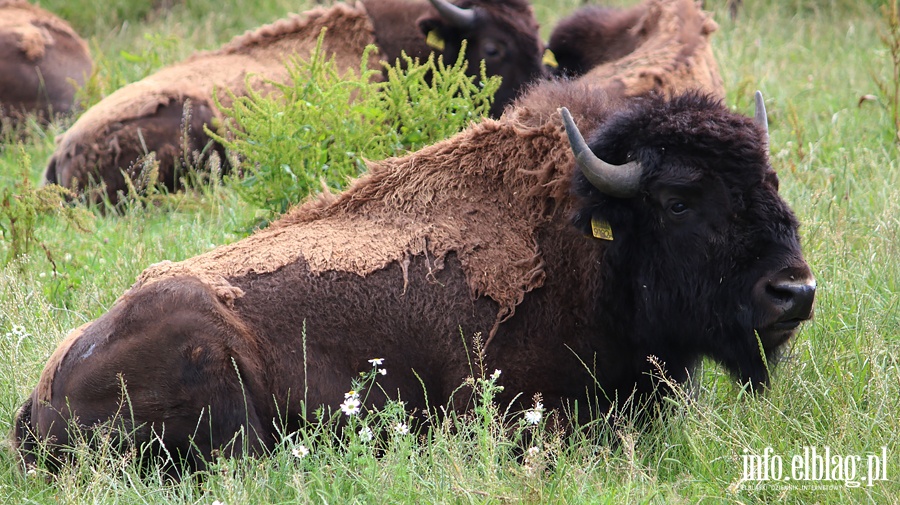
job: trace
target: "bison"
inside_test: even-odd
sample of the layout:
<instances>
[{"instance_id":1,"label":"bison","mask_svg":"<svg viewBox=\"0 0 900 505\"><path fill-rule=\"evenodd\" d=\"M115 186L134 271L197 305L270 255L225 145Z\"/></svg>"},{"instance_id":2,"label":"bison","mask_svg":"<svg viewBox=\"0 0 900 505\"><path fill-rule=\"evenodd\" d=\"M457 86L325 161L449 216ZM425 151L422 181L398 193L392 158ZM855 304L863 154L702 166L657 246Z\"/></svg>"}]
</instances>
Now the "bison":
<instances>
[{"instance_id":1,"label":"bison","mask_svg":"<svg viewBox=\"0 0 900 505\"><path fill-rule=\"evenodd\" d=\"M44 181L81 191L102 181L106 190L88 199L97 201L105 194L114 204L127 188L122 169L135 179L144 165L135 161L155 151L160 182L172 191L179 186L180 176L175 170L185 165L203 165L214 152L222 162L226 159L223 147L213 143L203 128L222 116L213 98L214 89L220 102L227 107L233 104L228 93L245 94L245 76L255 74L252 87L272 90L265 80L282 81L289 79L283 61L292 54L309 56L322 29L327 28L323 45L324 54L335 57L338 68L357 70L366 45L377 44L381 54L370 57L369 68L379 69L379 58L393 63L404 51L412 57L426 58L436 45L446 61L456 61L463 39L468 41L465 55L472 75L479 74L480 61L485 60L487 73L503 76L490 113L496 117L523 86L543 73L542 57L543 45L538 36L539 27L526 0L462 0L458 6L444 1L373 0L313 9L300 16L292 16L238 37L217 51L199 53L118 90L85 112L74 125L59 137L44 173Z\"/></svg>"},{"instance_id":2,"label":"bison","mask_svg":"<svg viewBox=\"0 0 900 505\"><path fill-rule=\"evenodd\" d=\"M24 115L32 114L42 120L51 119L57 114L70 112L74 108L76 88L83 84L92 71L93 63L86 43L67 23L49 12L34 6L23 0L0 0L0 116L7 116L17 123Z\"/></svg>"},{"instance_id":3,"label":"bison","mask_svg":"<svg viewBox=\"0 0 900 505\"><path fill-rule=\"evenodd\" d=\"M608 81L607 92L627 97L638 96L654 90L672 93L698 87L724 99L724 87L709 41L710 36L718 29L717 25L695 0L649 0L624 11L593 6L581 8L559 22L552 32L548 45L558 64L555 73L564 78L577 78L590 70L594 80L600 79Z\"/></svg>"},{"instance_id":4,"label":"bison","mask_svg":"<svg viewBox=\"0 0 900 505\"><path fill-rule=\"evenodd\" d=\"M522 401L540 393L545 406L584 422L634 397L651 400L666 391L657 382L662 372L669 383L683 383L704 356L717 360L740 382L765 386L781 350L813 312L815 281L801 251L797 219L778 192L778 178L770 165L762 100L756 120L731 112L719 99L697 91L622 99L593 84L590 73L581 79L546 82L534 87L497 121L488 119L451 138L410 155L375 163L343 193L306 201L270 227L240 241L178 263L164 262L149 267L107 313L71 332L50 357L35 388L15 417L12 443L28 466L46 449L49 465L62 464L75 437L99 430L124 444L163 446L193 468L202 468L211 455L259 454L271 449L283 434L301 428L318 405L337 409L353 378L370 369L369 358L381 357L390 371L366 397L369 408L400 396L409 409L467 409L471 399L461 386L472 373L474 354L481 354L485 370L501 369L499 403L523 409ZM591 132L586 143L579 130Z\"/></svg>"},{"instance_id":5,"label":"bison","mask_svg":"<svg viewBox=\"0 0 900 505\"><path fill-rule=\"evenodd\" d=\"M558 22L548 41L547 46L554 56L557 63L556 73L564 76L575 77L582 75L597 65L621 58L633 52L639 45L639 31L636 27L643 17L647 9L647 4L641 4L628 9L620 9L598 6L589 6L580 8Z\"/></svg>"}]
</instances>

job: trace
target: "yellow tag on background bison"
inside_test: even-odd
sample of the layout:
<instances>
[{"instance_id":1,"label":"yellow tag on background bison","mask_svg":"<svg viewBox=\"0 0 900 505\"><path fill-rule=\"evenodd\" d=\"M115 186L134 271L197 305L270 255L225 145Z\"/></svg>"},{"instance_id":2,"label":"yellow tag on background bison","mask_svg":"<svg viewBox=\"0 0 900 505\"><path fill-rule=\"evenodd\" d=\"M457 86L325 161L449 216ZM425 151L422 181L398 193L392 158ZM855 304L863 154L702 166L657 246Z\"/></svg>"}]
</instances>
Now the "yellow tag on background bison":
<instances>
[{"instance_id":1,"label":"yellow tag on background bison","mask_svg":"<svg viewBox=\"0 0 900 505\"><path fill-rule=\"evenodd\" d=\"M542 63L547 66L554 68L558 68L558 63L555 57L555 55L550 49L546 49L543 55L542 59Z\"/></svg>"},{"instance_id":2,"label":"yellow tag on background bison","mask_svg":"<svg viewBox=\"0 0 900 505\"><path fill-rule=\"evenodd\" d=\"M596 215L593 215L591 221L592 236L602 240L613 241L613 233L610 224L605 220Z\"/></svg>"},{"instance_id":3,"label":"yellow tag on background bison","mask_svg":"<svg viewBox=\"0 0 900 505\"><path fill-rule=\"evenodd\" d=\"M426 39L426 44L431 47L440 51L444 50L445 45L444 41L438 33L437 30L432 30L427 33Z\"/></svg>"}]
</instances>

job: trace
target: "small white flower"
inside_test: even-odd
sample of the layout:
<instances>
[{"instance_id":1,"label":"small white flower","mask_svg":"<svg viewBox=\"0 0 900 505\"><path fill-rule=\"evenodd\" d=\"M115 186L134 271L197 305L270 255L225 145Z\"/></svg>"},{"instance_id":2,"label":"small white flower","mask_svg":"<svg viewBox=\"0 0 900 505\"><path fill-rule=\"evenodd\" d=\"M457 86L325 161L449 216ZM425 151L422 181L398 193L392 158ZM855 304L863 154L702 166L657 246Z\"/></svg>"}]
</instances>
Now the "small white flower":
<instances>
[{"instance_id":1,"label":"small white flower","mask_svg":"<svg viewBox=\"0 0 900 505\"><path fill-rule=\"evenodd\" d=\"M535 425L539 424L541 420L542 416L541 411L537 410L528 410L524 415L525 421L530 424Z\"/></svg>"},{"instance_id":2,"label":"small white flower","mask_svg":"<svg viewBox=\"0 0 900 505\"><path fill-rule=\"evenodd\" d=\"M490 376L491 380L496 381L499 377L501 374L501 370L499 369L495 369L492 375Z\"/></svg>"},{"instance_id":3,"label":"small white flower","mask_svg":"<svg viewBox=\"0 0 900 505\"><path fill-rule=\"evenodd\" d=\"M409 428L407 424L400 422L399 422L394 425L394 430L397 434L404 435L408 434L409 432Z\"/></svg>"},{"instance_id":4,"label":"small white flower","mask_svg":"<svg viewBox=\"0 0 900 505\"><path fill-rule=\"evenodd\" d=\"M378 373L383 376L385 376L387 374L387 370L383 368L382 369L378 369Z\"/></svg>"},{"instance_id":5,"label":"small white flower","mask_svg":"<svg viewBox=\"0 0 900 505\"><path fill-rule=\"evenodd\" d=\"M540 448L536 446L533 446L526 450L528 456L533 458L533 457L537 456L540 452Z\"/></svg>"},{"instance_id":6,"label":"small white flower","mask_svg":"<svg viewBox=\"0 0 900 505\"><path fill-rule=\"evenodd\" d=\"M70 253L66 253L64 256L63 260L66 262L70 262L73 258L72 254Z\"/></svg>"},{"instance_id":7,"label":"small white flower","mask_svg":"<svg viewBox=\"0 0 900 505\"><path fill-rule=\"evenodd\" d=\"M383 364L384 358L374 358L367 361L376 367Z\"/></svg>"},{"instance_id":8,"label":"small white flower","mask_svg":"<svg viewBox=\"0 0 900 505\"><path fill-rule=\"evenodd\" d=\"M98 263L102 265L106 263L106 262L105 258L102 258L102 257L98 259Z\"/></svg>"},{"instance_id":9,"label":"small white flower","mask_svg":"<svg viewBox=\"0 0 900 505\"><path fill-rule=\"evenodd\" d=\"M344 394L346 400L353 398L351 399L358 399L359 395L357 391L353 390L350 391Z\"/></svg>"},{"instance_id":10,"label":"small white flower","mask_svg":"<svg viewBox=\"0 0 900 505\"><path fill-rule=\"evenodd\" d=\"M346 416L351 416L359 413L361 409L361 402L355 397L349 397L339 406Z\"/></svg>"},{"instance_id":11,"label":"small white flower","mask_svg":"<svg viewBox=\"0 0 900 505\"><path fill-rule=\"evenodd\" d=\"M211 505L226 505L225 502L217 500L214 500Z\"/></svg>"},{"instance_id":12,"label":"small white flower","mask_svg":"<svg viewBox=\"0 0 900 505\"><path fill-rule=\"evenodd\" d=\"M372 431L369 427L365 426L359 430L358 434L361 441L366 442L373 440L374 436Z\"/></svg>"},{"instance_id":13,"label":"small white flower","mask_svg":"<svg viewBox=\"0 0 900 505\"><path fill-rule=\"evenodd\" d=\"M47 272L40 272L38 276L40 277L38 278L45 278L47 274L45 273Z\"/></svg>"},{"instance_id":14,"label":"small white flower","mask_svg":"<svg viewBox=\"0 0 900 505\"><path fill-rule=\"evenodd\" d=\"M310 452L308 448L304 445L300 444L293 448L291 452L294 457L298 459L302 459L306 457Z\"/></svg>"}]
</instances>

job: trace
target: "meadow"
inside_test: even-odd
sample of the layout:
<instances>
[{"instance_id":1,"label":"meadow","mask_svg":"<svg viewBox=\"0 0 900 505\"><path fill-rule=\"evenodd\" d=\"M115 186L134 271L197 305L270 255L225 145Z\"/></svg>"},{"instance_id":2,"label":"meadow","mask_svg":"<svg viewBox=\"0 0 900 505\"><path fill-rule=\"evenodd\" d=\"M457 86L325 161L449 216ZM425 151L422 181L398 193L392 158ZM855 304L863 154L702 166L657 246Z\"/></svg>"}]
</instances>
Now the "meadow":
<instances>
[{"instance_id":1,"label":"meadow","mask_svg":"<svg viewBox=\"0 0 900 505\"><path fill-rule=\"evenodd\" d=\"M803 326L765 395L749 395L714 363L704 363L691 385L667 401L667 415L640 426L631 424L562 436L544 427L504 430L505 406L491 403L492 380L479 380L478 409L466 416L453 416L426 435L397 433L378 447L360 436L347 440L332 436L329 423L289 437L268 458L216 461L205 474L174 483L155 472L142 473L127 455L83 449L83 464L67 469L54 481L22 473L6 441L0 443L0 503L65 504L497 503L900 503L900 159L897 116L900 55L890 45L900 37L900 26L891 31L882 2L845 0L765 0L745 2L736 19L730 20L725 0L705 1L720 26L712 41L731 107L749 116L756 88L765 94L770 122L772 164L779 174L782 193L800 218L805 256L818 280L815 318ZM44 127L34 123L0 139L0 210L0 400L0 431L8 434L15 411L32 390L50 353L71 329L102 315L145 267L162 260L180 260L247 236L262 211L241 199L230 185L215 183L173 195L158 195L150 206L138 199L114 212L80 206L25 216L17 224L30 233L14 244L9 231L12 195L37 186L56 134L73 121L70 117ZM111 90L199 50L213 48L248 29L314 5L311 1L261 0L109 1L100 6L85 0L42 0L40 5L69 19L90 44L101 70L97 88ZM799 481L742 480L747 461L782 462L785 474L813 451L837 456L830 476ZM582 3L578 0L532 0L545 37L558 19ZM515 439L527 429L536 449L517 456ZM396 426L403 413L388 411L372 418L373 425ZM635 1L616 0L607 5L632 5Z\"/></svg>"}]
</instances>

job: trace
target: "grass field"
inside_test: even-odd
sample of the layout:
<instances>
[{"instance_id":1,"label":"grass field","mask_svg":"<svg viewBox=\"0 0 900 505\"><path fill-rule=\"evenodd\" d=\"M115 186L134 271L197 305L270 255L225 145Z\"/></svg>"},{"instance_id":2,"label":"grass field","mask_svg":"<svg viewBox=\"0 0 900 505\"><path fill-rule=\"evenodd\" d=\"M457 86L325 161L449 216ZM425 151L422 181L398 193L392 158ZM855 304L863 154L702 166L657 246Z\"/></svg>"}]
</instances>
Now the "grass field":
<instances>
[{"instance_id":1,"label":"grass field","mask_svg":"<svg viewBox=\"0 0 900 505\"><path fill-rule=\"evenodd\" d=\"M713 363L703 365L693 390L673 397L671 414L640 429L630 426L593 438L537 432L540 449L521 458L510 457L511 442L501 427L502 411L485 400L475 417L456 420L455 430L437 429L427 444L411 435L394 437L379 456L362 440L350 444L322 434L306 433L289 439L270 458L218 462L204 477L173 484L152 473L142 478L127 458L108 453L92 454L88 463L66 471L55 481L23 476L9 450L0 451L0 503L121 504L383 503L900 503L900 196L898 137L890 112L891 100L876 87L876 77L892 83L891 53L878 35L888 29L878 1L747 0L736 21L729 20L724 0L706 1L721 26L712 39L727 91L727 104L750 115L753 90L763 90L769 110L772 158L784 195L801 219L805 253L819 283L815 319L804 326L766 395L748 397ZM118 215L84 209L80 226L58 217L38 217L28 254L6 264L12 245L7 233L0 245L0 431L7 433L16 410L35 385L47 357L69 330L104 313L145 267L163 259L180 260L243 237L258 211L239 200L227 186L218 185L161 199L159 206L128 206ZM98 7L83 0L43 0L41 6L70 17L107 70L109 82L130 82L197 49L212 48L245 30L307 6L282 0L189 0L152 11L146 2L115 0ZM34 125L0 145L0 191L37 182L53 146L53 136L67 126L65 120L45 128ZM768 456L767 463L781 462L787 476L795 459L813 449L842 457L831 468L836 480L741 482L747 456ZM577 0L533 0L546 37L555 20L581 3ZM879 462L886 480L860 481Z\"/></svg>"}]
</instances>

